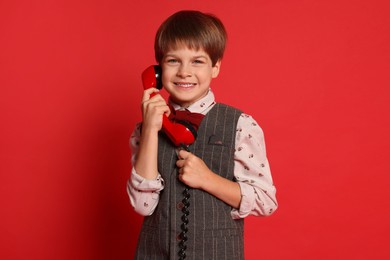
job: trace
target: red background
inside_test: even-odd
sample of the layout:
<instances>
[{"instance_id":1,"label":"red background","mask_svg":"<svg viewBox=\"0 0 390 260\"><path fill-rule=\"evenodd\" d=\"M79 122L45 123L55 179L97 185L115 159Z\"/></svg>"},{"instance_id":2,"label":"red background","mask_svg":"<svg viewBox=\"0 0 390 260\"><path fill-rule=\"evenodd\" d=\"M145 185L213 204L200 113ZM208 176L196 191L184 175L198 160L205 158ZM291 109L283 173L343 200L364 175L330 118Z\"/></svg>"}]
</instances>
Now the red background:
<instances>
[{"instance_id":1,"label":"red background","mask_svg":"<svg viewBox=\"0 0 390 260\"><path fill-rule=\"evenodd\" d=\"M248 218L246 222L246 259L389 259L388 236L390 229L389 111L390 25L388 1L334 1L284 0L265 1L192 1L174 0L166 1L48 0L44 1L0 1L0 123L0 207L0 259L132 259L142 218L133 212L126 193L126 182L131 170L128 140L135 123L140 120L141 72L148 65L154 63L153 40L156 29L167 16L180 9L196 9L217 14L224 22L229 34L228 46L220 75L212 85L218 101L231 104L254 116L263 128L280 207L270 218Z\"/></svg>"}]
</instances>

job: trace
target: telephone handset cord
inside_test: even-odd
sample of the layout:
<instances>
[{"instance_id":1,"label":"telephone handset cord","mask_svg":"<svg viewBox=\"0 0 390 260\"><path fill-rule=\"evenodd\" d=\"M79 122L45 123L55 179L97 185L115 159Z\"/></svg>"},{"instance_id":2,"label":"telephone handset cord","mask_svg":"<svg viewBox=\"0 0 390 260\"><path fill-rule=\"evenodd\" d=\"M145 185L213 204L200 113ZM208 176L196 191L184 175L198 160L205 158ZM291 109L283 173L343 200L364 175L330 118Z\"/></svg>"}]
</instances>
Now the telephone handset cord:
<instances>
[{"instance_id":1,"label":"telephone handset cord","mask_svg":"<svg viewBox=\"0 0 390 260\"><path fill-rule=\"evenodd\" d=\"M189 218L188 218L190 211L189 212L190 201L189 203L190 197L189 188L186 184L186 186L183 192L183 197L182 201L183 205L182 212L183 213L181 219L182 220L180 238L179 247L179 251L178 256L179 254L179 260L184 260L186 257L186 250L187 248L186 243L188 239L187 232L188 232L188 228ZM186 150L186 151L190 152L188 146L184 145L181 145L181 148Z\"/></svg>"},{"instance_id":2,"label":"telephone handset cord","mask_svg":"<svg viewBox=\"0 0 390 260\"><path fill-rule=\"evenodd\" d=\"M189 221L188 217L190 212L189 211L190 201L189 203L190 196L189 189L190 188L186 187L183 192L183 196L184 196L182 201L183 205L182 212L183 214L181 218L182 221L181 228L179 247L180 248L179 253L180 260L184 260L186 257L186 248L187 250L186 242L188 239L187 235L188 229L187 224L188 226Z\"/></svg>"}]
</instances>

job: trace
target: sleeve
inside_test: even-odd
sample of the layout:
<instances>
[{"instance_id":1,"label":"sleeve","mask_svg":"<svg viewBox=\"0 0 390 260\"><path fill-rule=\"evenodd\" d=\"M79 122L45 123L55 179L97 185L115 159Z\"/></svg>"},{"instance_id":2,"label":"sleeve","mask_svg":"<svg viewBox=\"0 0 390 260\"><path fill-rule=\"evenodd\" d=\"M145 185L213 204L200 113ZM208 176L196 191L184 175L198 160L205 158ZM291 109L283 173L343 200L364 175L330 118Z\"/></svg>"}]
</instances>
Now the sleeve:
<instances>
[{"instance_id":1,"label":"sleeve","mask_svg":"<svg viewBox=\"0 0 390 260\"><path fill-rule=\"evenodd\" d=\"M266 154L266 150L263 131L254 119L250 115L242 114L237 124L236 147L234 158L235 162L234 167L234 172L235 178L241 189L241 201L239 209L233 209L231 215L233 219L243 218L250 215L259 216L269 216L276 210L278 206L276 198L276 191L271 174L270 168Z\"/></svg>"},{"instance_id":2,"label":"sleeve","mask_svg":"<svg viewBox=\"0 0 390 260\"><path fill-rule=\"evenodd\" d=\"M127 183L127 192L130 199L130 202L136 212L144 216L151 215L154 211L158 203L160 191L164 189L164 180L159 173L156 179L150 180L146 179L136 173L134 166L132 168L131 175ZM137 124L132 134L130 139L131 155L131 159L132 165L134 164L138 150L139 143L140 137L140 133L141 125Z\"/></svg>"}]
</instances>

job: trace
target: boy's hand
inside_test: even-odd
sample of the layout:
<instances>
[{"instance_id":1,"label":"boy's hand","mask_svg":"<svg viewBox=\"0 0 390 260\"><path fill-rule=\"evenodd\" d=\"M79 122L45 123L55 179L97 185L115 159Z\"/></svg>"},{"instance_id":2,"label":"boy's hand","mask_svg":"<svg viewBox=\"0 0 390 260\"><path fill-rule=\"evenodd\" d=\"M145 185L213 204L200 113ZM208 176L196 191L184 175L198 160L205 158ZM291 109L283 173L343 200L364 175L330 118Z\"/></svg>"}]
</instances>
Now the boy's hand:
<instances>
[{"instance_id":1,"label":"boy's hand","mask_svg":"<svg viewBox=\"0 0 390 260\"><path fill-rule=\"evenodd\" d=\"M181 181L192 188L203 189L203 184L207 181L207 177L212 173L203 160L191 153L184 150L180 150L178 154L179 160L177 160L176 165L179 169L178 179Z\"/></svg>"},{"instance_id":2,"label":"boy's hand","mask_svg":"<svg viewBox=\"0 0 390 260\"><path fill-rule=\"evenodd\" d=\"M159 131L162 126L162 117L165 113L169 117L170 110L166 102L160 94L158 94L159 90L155 88L150 88L145 90L143 94L141 105L143 121L143 129L147 129Z\"/></svg>"}]
</instances>

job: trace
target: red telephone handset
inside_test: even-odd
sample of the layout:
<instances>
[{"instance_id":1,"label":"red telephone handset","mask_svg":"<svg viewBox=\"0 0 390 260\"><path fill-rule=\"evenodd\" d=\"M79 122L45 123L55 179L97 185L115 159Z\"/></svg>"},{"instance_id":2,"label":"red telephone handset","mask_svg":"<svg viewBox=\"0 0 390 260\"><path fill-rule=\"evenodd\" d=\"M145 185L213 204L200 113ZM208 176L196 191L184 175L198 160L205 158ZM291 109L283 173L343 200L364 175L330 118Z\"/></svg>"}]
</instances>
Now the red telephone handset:
<instances>
[{"instance_id":1,"label":"red telephone handset","mask_svg":"<svg viewBox=\"0 0 390 260\"><path fill-rule=\"evenodd\" d=\"M167 116L163 115L162 129L168 137L174 144L176 146L185 146L185 147L190 145L195 141L196 137L196 131L189 123L188 125L181 122L173 122L169 120ZM153 88L162 89L162 71L160 66L155 65L151 65L142 73L142 77L143 85L144 89ZM154 93L150 96L152 97L155 95Z\"/></svg>"}]
</instances>

